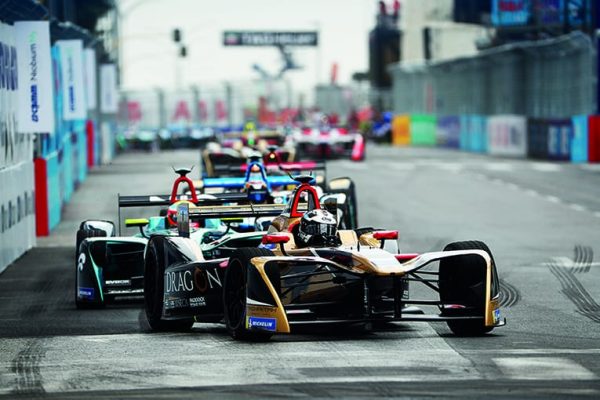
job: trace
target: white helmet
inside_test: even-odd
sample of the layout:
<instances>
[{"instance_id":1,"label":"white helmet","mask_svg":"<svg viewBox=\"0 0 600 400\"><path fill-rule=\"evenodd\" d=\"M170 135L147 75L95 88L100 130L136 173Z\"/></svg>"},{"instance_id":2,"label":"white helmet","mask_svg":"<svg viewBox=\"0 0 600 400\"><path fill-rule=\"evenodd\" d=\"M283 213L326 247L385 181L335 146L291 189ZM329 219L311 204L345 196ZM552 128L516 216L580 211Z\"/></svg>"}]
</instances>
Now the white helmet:
<instances>
[{"instance_id":1,"label":"white helmet","mask_svg":"<svg viewBox=\"0 0 600 400\"><path fill-rule=\"evenodd\" d=\"M297 244L301 247L306 246L330 246L334 247L339 245L339 240L337 237L337 222L335 216L326 210L316 209L304 213L299 224Z\"/></svg>"}]
</instances>

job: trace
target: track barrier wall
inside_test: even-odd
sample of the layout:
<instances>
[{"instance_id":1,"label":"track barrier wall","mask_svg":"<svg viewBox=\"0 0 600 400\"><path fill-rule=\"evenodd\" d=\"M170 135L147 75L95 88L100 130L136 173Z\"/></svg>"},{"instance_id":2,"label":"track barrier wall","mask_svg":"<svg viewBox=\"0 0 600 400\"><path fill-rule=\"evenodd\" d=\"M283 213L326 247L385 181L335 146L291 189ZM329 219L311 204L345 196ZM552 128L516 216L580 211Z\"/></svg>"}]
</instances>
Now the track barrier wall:
<instances>
[{"instance_id":1,"label":"track barrier wall","mask_svg":"<svg viewBox=\"0 0 600 400\"><path fill-rule=\"evenodd\" d=\"M99 69L95 63L96 48L85 49L83 39L69 39L66 44L80 46L79 58L73 51L60 51L60 38L51 35L77 35L72 32L50 31L50 22L18 22L17 26L0 22L0 133L0 273L36 243L36 236L47 236L60 222L62 209L69 202L78 186L84 182L90 169L98 165L111 162L115 154L116 110L98 102L100 92L95 89L97 84L103 85L103 78L84 81L81 75ZM29 62L29 47L22 48L23 39L27 37L27 47L32 37L36 39L37 63ZM25 68L36 68L37 82L21 78L30 74ZM30 86L35 83L38 103L31 103ZM62 67L70 56L74 60L67 75ZM79 84L79 96L74 96L70 91ZM34 30L43 34L29 34ZM90 61L83 56L87 51ZM67 96L70 104L64 104Z\"/></svg>"}]
</instances>

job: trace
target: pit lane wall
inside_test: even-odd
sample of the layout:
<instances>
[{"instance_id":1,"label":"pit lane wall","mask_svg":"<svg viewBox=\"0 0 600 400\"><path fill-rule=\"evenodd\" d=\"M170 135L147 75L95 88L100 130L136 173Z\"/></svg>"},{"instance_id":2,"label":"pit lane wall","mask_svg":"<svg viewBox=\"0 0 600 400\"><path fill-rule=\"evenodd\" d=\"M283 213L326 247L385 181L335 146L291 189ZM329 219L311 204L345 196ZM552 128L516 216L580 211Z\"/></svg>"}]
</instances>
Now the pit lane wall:
<instances>
[{"instance_id":1,"label":"pit lane wall","mask_svg":"<svg viewBox=\"0 0 600 400\"><path fill-rule=\"evenodd\" d=\"M576 163L600 162L600 115L577 115L570 118L530 118L520 115L480 115L472 114L439 116L418 114L404 114L393 117L391 143L396 146L433 146L504 157L525 158L553 161L568 161Z\"/></svg>"},{"instance_id":2,"label":"pit lane wall","mask_svg":"<svg viewBox=\"0 0 600 400\"><path fill-rule=\"evenodd\" d=\"M86 178L90 169L112 160L115 154L117 96L114 87L102 88L103 80L96 72L106 65L96 65L96 50L86 49L83 40L67 40L69 46L77 45L80 53L71 51L60 53L61 37L46 36L47 45L37 41L34 54L30 40L39 40L40 34L23 36L20 31L30 29L45 29L45 34L50 35L49 22L44 26L26 27L20 22L9 24L0 22L0 272L36 244L36 236L46 236L60 223L62 210ZM80 59L71 65L68 74L64 68L66 52L69 57L79 54ZM80 104L75 105L73 96L74 86L79 85ZM26 125L43 121L43 127L37 130ZM28 41L25 50L19 45L25 36ZM66 82L74 75L79 75L79 82ZM112 102L102 99L100 94L113 98ZM89 66L84 58L94 61ZM38 63L32 67L31 59ZM47 64L41 62L45 55ZM32 69L23 69L22 64ZM80 112L73 114L78 107ZM115 80L113 71L112 84Z\"/></svg>"}]
</instances>

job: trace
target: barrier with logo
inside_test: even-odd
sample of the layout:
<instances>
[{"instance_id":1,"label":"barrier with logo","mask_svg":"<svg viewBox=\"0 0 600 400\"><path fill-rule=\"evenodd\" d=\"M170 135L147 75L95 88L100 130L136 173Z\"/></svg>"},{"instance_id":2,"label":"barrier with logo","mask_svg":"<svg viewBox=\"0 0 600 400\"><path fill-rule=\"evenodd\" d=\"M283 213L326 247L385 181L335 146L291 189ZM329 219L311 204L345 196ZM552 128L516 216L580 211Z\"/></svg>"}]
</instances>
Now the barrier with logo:
<instances>
[{"instance_id":1,"label":"barrier with logo","mask_svg":"<svg viewBox=\"0 0 600 400\"><path fill-rule=\"evenodd\" d=\"M411 141L410 122L410 115L398 115L393 118L392 123L392 144L396 146L404 146L409 145Z\"/></svg>"},{"instance_id":2,"label":"barrier with logo","mask_svg":"<svg viewBox=\"0 0 600 400\"><path fill-rule=\"evenodd\" d=\"M410 114L410 136L412 145L427 146L436 146L436 115L416 114Z\"/></svg>"},{"instance_id":3,"label":"barrier with logo","mask_svg":"<svg viewBox=\"0 0 600 400\"><path fill-rule=\"evenodd\" d=\"M581 115L572 117L572 124L573 128L572 133L570 154L571 152L571 161L575 163L583 163L588 161L588 115Z\"/></svg>"},{"instance_id":4,"label":"barrier with logo","mask_svg":"<svg viewBox=\"0 0 600 400\"><path fill-rule=\"evenodd\" d=\"M548 125L548 121L544 119L529 119L528 122L527 149L527 157L535 159L549 159Z\"/></svg>"},{"instance_id":5,"label":"barrier with logo","mask_svg":"<svg viewBox=\"0 0 600 400\"><path fill-rule=\"evenodd\" d=\"M460 116L442 116L437 118L436 137L436 141L437 145L450 148L460 148L460 137L461 133Z\"/></svg>"},{"instance_id":6,"label":"barrier with logo","mask_svg":"<svg viewBox=\"0 0 600 400\"><path fill-rule=\"evenodd\" d=\"M487 128L487 137L488 153L494 155L516 157L525 157L527 154L527 121L524 116L514 115L496 115L488 117Z\"/></svg>"},{"instance_id":7,"label":"barrier with logo","mask_svg":"<svg viewBox=\"0 0 600 400\"><path fill-rule=\"evenodd\" d=\"M487 151L487 121L485 116L473 114L474 115L460 115L460 149L462 150L481 153Z\"/></svg>"},{"instance_id":8,"label":"barrier with logo","mask_svg":"<svg viewBox=\"0 0 600 400\"><path fill-rule=\"evenodd\" d=\"M600 161L600 115L593 115L589 116L588 123L588 161L596 163Z\"/></svg>"},{"instance_id":9,"label":"barrier with logo","mask_svg":"<svg viewBox=\"0 0 600 400\"><path fill-rule=\"evenodd\" d=\"M548 155L550 159L561 161L569 161L571 158L571 140L573 128L571 119L554 119L548 121Z\"/></svg>"}]
</instances>

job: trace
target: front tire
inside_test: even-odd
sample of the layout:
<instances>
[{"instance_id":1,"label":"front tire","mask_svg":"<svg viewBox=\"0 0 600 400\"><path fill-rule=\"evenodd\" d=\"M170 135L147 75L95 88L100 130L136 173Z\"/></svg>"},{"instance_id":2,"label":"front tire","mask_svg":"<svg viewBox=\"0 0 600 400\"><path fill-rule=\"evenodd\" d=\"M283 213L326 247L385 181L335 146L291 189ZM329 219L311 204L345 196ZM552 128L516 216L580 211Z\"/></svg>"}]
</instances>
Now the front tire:
<instances>
[{"instance_id":1,"label":"front tire","mask_svg":"<svg viewBox=\"0 0 600 400\"><path fill-rule=\"evenodd\" d=\"M155 331L189 331L194 323L192 318L172 320L166 320L162 318L162 313L164 304L164 276L165 270L163 249L160 237L156 237L149 240L146 250L144 272L144 303L147 320L151 329Z\"/></svg>"},{"instance_id":2,"label":"front tire","mask_svg":"<svg viewBox=\"0 0 600 400\"><path fill-rule=\"evenodd\" d=\"M453 309L445 310L441 313L451 316L467 316L471 315L485 317L485 298L486 294L485 287L486 271L479 268L480 263L473 255L448 259L442 259L439 266L440 298L443 303L454 303L464 305L465 309ZM483 320L454 320L447 322L448 327L456 336L481 336L492 331L494 327L486 326ZM482 250L488 253L491 259L492 269L495 270L495 262L489 247L481 241L463 241L448 244L443 251L470 250Z\"/></svg>"},{"instance_id":3,"label":"front tire","mask_svg":"<svg viewBox=\"0 0 600 400\"><path fill-rule=\"evenodd\" d=\"M246 304L247 282L247 269L251 259L255 257L273 256L273 254L269 249L255 248L242 248L234 251L229 261L225 274L223 289L224 318L227 329L233 339L237 340L252 341L267 341L273 333L261 331L253 331L246 329Z\"/></svg>"}]
</instances>

